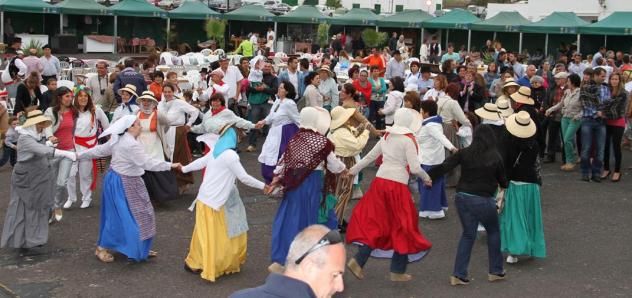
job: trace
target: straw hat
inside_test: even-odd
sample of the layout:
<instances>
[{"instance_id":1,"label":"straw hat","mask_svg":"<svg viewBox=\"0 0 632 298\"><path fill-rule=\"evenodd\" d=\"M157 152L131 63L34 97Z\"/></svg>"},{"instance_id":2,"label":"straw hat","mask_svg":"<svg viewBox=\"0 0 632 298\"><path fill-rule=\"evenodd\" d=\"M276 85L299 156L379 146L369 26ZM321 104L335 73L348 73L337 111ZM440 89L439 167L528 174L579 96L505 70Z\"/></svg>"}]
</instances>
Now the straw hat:
<instances>
[{"instance_id":1,"label":"straw hat","mask_svg":"<svg viewBox=\"0 0 632 298\"><path fill-rule=\"evenodd\" d=\"M496 104L490 103L484 103L486 104L482 107L475 110L475 114L484 119L495 121L501 120L499 112L497 107Z\"/></svg>"},{"instance_id":2,"label":"straw hat","mask_svg":"<svg viewBox=\"0 0 632 298\"><path fill-rule=\"evenodd\" d=\"M151 91L144 91L140 97L138 97L139 102L140 101L144 100L148 100L152 101L156 104L158 104L158 100L155 97L154 93Z\"/></svg>"},{"instance_id":3,"label":"straw hat","mask_svg":"<svg viewBox=\"0 0 632 298\"><path fill-rule=\"evenodd\" d=\"M421 120L418 115L418 112L408 108L399 108L394 115L394 121L393 126L386 128L386 131L393 134L399 134L401 135L413 133L418 129L421 124Z\"/></svg>"},{"instance_id":4,"label":"straw hat","mask_svg":"<svg viewBox=\"0 0 632 298\"><path fill-rule=\"evenodd\" d=\"M521 111L508 117L505 123L506 129L514 136L521 138L528 138L533 136L536 132L536 126L530 117L529 113L525 111Z\"/></svg>"},{"instance_id":5,"label":"straw hat","mask_svg":"<svg viewBox=\"0 0 632 298\"><path fill-rule=\"evenodd\" d=\"M518 89L518 91L510 95L510 98L514 100L515 102L530 105L534 105L535 101L530 97L531 95L531 89L528 87L523 86Z\"/></svg>"},{"instance_id":6,"label":"straw hat","mask_svg":"<svg viewBox=\"0 0 632 298\"><path fill-rule=\"evenodd\" d=\"M332 118L331 122L330 129L334 130L334 129L338 128L348 121L349 118L354 114L355 110L354 108L344 108L340 106L337 106L331 110L331 118Z\"/></svg>"},{"instance_id":7,"label":"straw hat","mask_svg":"<svg viewBox=\"0 0 632 298\"><path fill-rule=\"evenodd\" d=\"M557 79L564 79L568 78L569 74L570 73L566 72L562 71L563 72L560 72L554 75L554 78Z\"/></svg>"},{"instance_id":8,"label":"straw hat","mask_svg":"<svg viewBox=\"0 0 632 298\"><path fill-rule=\"evenodd\" d=\"M301 110L300 115L300 127L302 128L311 130L319 133L325 135L331 124L331 118L329 113L326 109L319 107L306 107Z\"/></svg>"},{"instance_id":9,"label":"straw hat","mask_svg":"<svg viewBox=\"0 0 632 298\"><path fill-rule=\"evenodd\" d=\"M135 85L131 84L126 84L125 87L122 88L118 90L118 94L121 95L121 92L124 91L128 92L133 95L137 97L138 97L137 92L136 94L137 89Z\"/></svg>"},{"instance_id":10,"label":"straw hat","mask_svg":"<svg viewBox=\"0 0 632 298\"><path fill-rule=\"evenodd\" d=\"M27 114L27 120L23 123L22 127L25 128L39 123L46 122L46 127L50 126L52 123L51 119L43 115L41 111L39 110L35 110L30 112Z\"/></svg>"},{"instance_id":11,"label":"straw hat","mask_svg":"<svg viewBox=\"0 0 632 298\"><path fill-rule=\"evenodd\" d=\"M331 70L329 65L322 65L318 70L319 74L322 71L326 71L330 77L333 77L333 72Z\"/></svg>"},{"instance_id":12,"label":"straw hat","mask_svg":"<svg viewBox=\"0 0 632 298\"><path fill-rule=\"evenodd\" d=\"M514 79L512 78L508 78L510 79L506 79L504 83L502 88L504 89L504 88L512 86L520 87L520 85L516 83Z\"/></svg>"},{"instance_id":13,"label":"straw hat","mask_svg":"<svg viewBox=\"0 0 632 298\"><path fill-rule=\"evenodd\" d=\"M514 113L514 112L509 103L509 101L503 98L500 98L496 100L496 104L498 112L499 112L502 117L506 118Z\"/></svg>"}]
</instances>

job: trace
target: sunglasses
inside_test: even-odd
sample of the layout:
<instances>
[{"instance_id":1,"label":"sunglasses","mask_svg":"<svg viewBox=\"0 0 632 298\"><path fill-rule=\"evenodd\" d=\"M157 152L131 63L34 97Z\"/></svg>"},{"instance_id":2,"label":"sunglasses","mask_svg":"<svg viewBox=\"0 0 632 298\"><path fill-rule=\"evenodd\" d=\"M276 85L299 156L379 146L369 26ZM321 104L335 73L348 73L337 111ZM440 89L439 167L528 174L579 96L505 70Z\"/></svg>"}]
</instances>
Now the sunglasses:
<instances>
[{"instance_id":1,"label":"sunglasses","mask_svg":"<svg viewBox=\"0 0 632 298\"><path fill-rule=\"evenodd\" d=\"M342 238L340 234L337 230L331 230L326 234L314 245L295 261L295 264L298 265L311 253L325 246L338 244L342 242Z\"/></svg>"}]
</instances>

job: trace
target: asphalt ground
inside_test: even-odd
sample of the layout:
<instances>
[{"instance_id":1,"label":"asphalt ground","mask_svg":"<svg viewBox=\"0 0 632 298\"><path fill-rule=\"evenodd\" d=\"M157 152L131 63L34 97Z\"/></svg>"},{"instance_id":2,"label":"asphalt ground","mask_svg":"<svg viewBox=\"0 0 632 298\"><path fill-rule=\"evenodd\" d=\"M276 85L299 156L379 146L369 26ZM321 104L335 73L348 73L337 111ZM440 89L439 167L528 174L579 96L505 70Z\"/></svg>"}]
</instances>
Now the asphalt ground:
<instances>
[{"instance_id":1,"label":"asphalt ground","mask_svg":"<svg viewBox=\"0 0 632 298\"><path fill-rule=\"evenodd\" d=\"M450 207L444 220L420 219L419 224L422 232L433 244L432 252L420 262L409 265L408 270L415 280L405 283L392 283L388 277L390 260L370 259L365 268L365 280L357 280L348 272L344 274L345 290L336 297L626 297L632 296L632 233L632 176L627 167L632 165L632 153L624 151L624 175L620 183L605 181L599 184L580 181L580 172L566 173L559 171L559 163L543 165L542 207L548 256L544 259L525 259L514 265L506 265L507 277L505 281L490 283L486 278L488 261L485 236L481 235L475 244L470 265L471 284L467 286L453 287L448 283L461 230L453 201L454 189L448 189ZM187 253L195 216L186 209L194 198L195 188L178 200L156 210L157 230L154 246L160 256L143 263L130 263L118 254L114 263L102 264L94 255L99 223L100 189L96 190L91 208L81 210L76 203L74 208L65 212L62 222L51 225L48 244L38 254L25 256L12 249L0 249L0 296L15 297L226 297L236 290L261 285L268 274L270 250L271 225L279 202L241 184L239 188L246 207L250 229L248 233L248 258L240 273L221 277L213 284L183 270L183 261ZM0 171L0 223L4 222L9 196L11 169L5 165ZM261 177L256 153L241 152L241 161L247 171L256 177ZM367 189L376 169L371 167L364 170L363 189ZM347 246L347 257L355 254L355 247ZM198 172L195 179L199 185L200 177Z\"/></svg>"}]
</instances>

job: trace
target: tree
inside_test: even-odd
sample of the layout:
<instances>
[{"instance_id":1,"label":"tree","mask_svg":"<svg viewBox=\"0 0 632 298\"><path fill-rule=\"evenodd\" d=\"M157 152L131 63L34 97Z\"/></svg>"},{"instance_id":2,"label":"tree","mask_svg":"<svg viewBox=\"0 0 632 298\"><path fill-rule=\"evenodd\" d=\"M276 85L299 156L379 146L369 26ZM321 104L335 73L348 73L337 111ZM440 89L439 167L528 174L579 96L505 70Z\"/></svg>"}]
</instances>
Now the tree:
<instances>
[{"instance_id":1,"label":"tree","mask_svg":"<svg viewBox=\"0 0 632 298\"><path fill-rule=\"evenodd\" d=\"M341 1L339 0L327 0L325 4L328 7L338 8L342 7Z\"/></svg>"},{"instance_id":2,"label":"tree","mask_svg":"<svg viewBox=\"0 0 632 298\"><path fill-rule=\"evenodd\" d=\"M388 36L386 32L379 32L373 29L368 28L363 31L362 32L362 39L367 47L368 48L379 48L383 45L385 45L388 38Z\"/></svg>"},{"instance_id":3,"label":"tree","mask_svg":"<svg viewBox=\"0 0 632 298\"><path fill-rule=\"evenodd\" d=\"M330 25L325 23L321 23L318 27L317 32L317 41L320 47L323 48L327 47L329 43L329 33Z\"/></svg>"},{"instance_id":4,"label":"tree","mask_svg":"<svg viewBox=\"0 0 632 298\"><path fill-rule=\"evenodd\" d=\"M204 28L206 32L207 38L211 39L216 41L216 42L220 48L225 48L225 36L224 36L227 23L226 24L226 20L208 20Z\"/></svg>"}]
</instances>

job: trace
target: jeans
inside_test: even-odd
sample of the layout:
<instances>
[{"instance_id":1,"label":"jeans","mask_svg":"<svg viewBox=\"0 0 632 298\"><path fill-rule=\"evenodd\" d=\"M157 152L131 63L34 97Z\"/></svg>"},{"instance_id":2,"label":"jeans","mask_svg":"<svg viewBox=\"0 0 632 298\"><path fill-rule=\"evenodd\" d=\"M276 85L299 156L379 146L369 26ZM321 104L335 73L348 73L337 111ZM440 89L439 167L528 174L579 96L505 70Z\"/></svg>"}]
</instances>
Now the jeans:
<instances>
[{"instance_id":1,"label":"jeans","mask_svg":"<svg viewBox=\"0 0 632 298\"><path fill-rule=\"evenodd\" d=\"M2 156L0 159L0 167L4 166L8 161L12 167L16 164L17 156L17 152L16 150L5 145L3 151Z\"/></svg>"},{"instance_id":2,"label":"jeans","mask_svg":"<svg viewBox=\"0 0 632 298\"><path fill-rule=\"evenodd\" d=\"M73 165L73 161L69 159L65 158L60 158L57 162L57 177L55 189L54 206L55 209L61 208L62 202L68 194L67 191L67 184L68 184L71 171Z\"/></svg>"},{"instance_id":3,"label":"jeans","mask_svg":"<svg viewBox=\"0 0 632 298\"><path fill-rule=\"evenodd\" d=\"M577 158L576 155L576 134L581 125L581 121L573 119L569 117L563 117L561 123L562 132L564 145L565 161L568 164L574 164Z\"/></svg>"},{"instance_id":4,"label":"jeans","mask_svg":"<svg viewBox=\"0 0 632 298\"><path fill-rule=\"evenodd\" d=\"M621 145L623 134L625 127L606 125L606 136L604 150L604 156L603 160L604 166L604 170L609 171L610 169L610 150L611 146L614 154L615 162L614 168L614 172L620 172L622 157Z\"/></svg>"},{"instance_id":5,"label":"jeans","mask_svg":"<svg viewBox=\"0 0 632 298\"><path fill-rule=\"evenodd\" d=\"M482 197L458 192L456 195L455 203L462 227L463 231L459 243L456 256L453 275L460 278L467 278L468 274L468 267L472 250L477 234L477 229L479 221L485 227L487 234L488 253L489 263L489 273L494 274L499 274L504 272L503 267L503 259L501 251L499 221L495 201L493 197Z\"/></svg>"},{"instance_id":6,"label":"jeans","mask_svg":"<svg viewBox=\"0 0 632 298\"><path fill-rule=\"evenodd\" d=\"M250 108L249 115L249 121L256 124L259 121L265 118L269 114L271 107L271 105L267 103L261 104L252 104ZM256 147L257 141L257 137L262 131L255 129L251 129L249 133L249 137L248 139L249 145Z\"/></svg>"},{"instance_id":7,"label":"jeans","mask_svg":"<svg viewBox=\"0 0 632 298\"><path fill-rule=\"evenodd\" d=\"M373 123L374 123L376 129L380 130L385 128L385 119L384 115L381 115L376 112L384 107L384 101L371 101L369 109L369 121Z\"/></svg>"},{"instance_id":8,"label":"jeans","mask_svg":"<svg viewBox=\"0 0 632 298\"><path fill-rule=\"evenodd\" d=\"M555 160L556 152L560 150L560 138L561 140L560 131L561 123L552 119L548 119L548 123L547 128L548 128L547 147L547 155L549 159Z\"/></svg>"},{"instance_id":9,"label":"jeans","mask_svg":"<svg viewBox=\"0 0 632 298\"><path fill-rule=\"evenodd\" d=\"M592 169L592 175L598 178L601 174L601 170L603 161L606 130L604 122L600 119L584 118L581 125L581 141L582 145L581 152L581 171L583 176L589 176ZM595 145L594 154L591 164L591 151Z\"/></svg>"},{"instance_id":10,"label":"jeans","mask_svg":"<svg viewBox=\"0 0 632 298\"><path fill-rule=\"evenodd\" d=\"M391 261L390 271L393 273L401 274L406 272L406 269L408 261L408 255L404 254L400 254L394 251ZM364 266L368 260L373 249L366 245L358 247L358 251L354 257L360 266L360 267L364 267Z\"/></svg>"}]
</instances>

